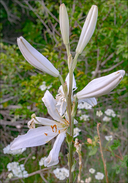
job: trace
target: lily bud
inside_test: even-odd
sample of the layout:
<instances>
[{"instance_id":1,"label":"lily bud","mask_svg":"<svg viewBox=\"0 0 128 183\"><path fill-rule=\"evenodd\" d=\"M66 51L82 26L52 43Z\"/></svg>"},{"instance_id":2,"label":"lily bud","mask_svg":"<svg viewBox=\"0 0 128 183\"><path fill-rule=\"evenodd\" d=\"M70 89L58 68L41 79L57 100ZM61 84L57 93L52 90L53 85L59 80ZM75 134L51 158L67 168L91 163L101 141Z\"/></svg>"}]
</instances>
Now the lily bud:
<instances>
[{"instance_id":1,"label":"lily bud","mask_svg":"<svg viewBox=\"0 0 128 183\"><path fill-rule=\"evenodd\" d=\"M107 94L112 90L119 84L123 77L125 73L125 71L124 70L120 70L118 71L113 73L106 76L101 77L93 80L82 90L76 94L77 98L80 99L93 97L97 97Z\"/></svg>"},{"instance_id":2,"label":"lily bud","mask_svg":"<svg viewBox=\"0 0 128 183\"><path fill-rule=\"evenodd\" d=\"M81 54L84 48L87 44L91 38L94 32L97 20L98 12L98 7L95 5L93 5L90 10L88 14L83 27L82 30L79 40L76 50L76 53Z\"/></svg>"},{"instance_id":3,"label":"lily bud","mask_svg":"<svg viewBox=\"0 0 128 183\"><path fill-rule=\"evenodd\" d=\"M59 71L54 67L50 61L39 52L26 41L23 37L19 37L17 40L17 43L20 50L26 60L32 65L36 68L49 74L55 77L58 77L59 75Z\"/></svg>"},{"instance_id":4,"label":"lily bud","mask_svg":"<svg viewBox=\"0 0 128 183\"><path fill-rule=\"evenodd\" d=\"M59 20L61 32L64 44L67 45L69 42L69 20L67 12L65 5L66 4L62 4L60 5L59 14Z\"/></svg>"}]
</instances>

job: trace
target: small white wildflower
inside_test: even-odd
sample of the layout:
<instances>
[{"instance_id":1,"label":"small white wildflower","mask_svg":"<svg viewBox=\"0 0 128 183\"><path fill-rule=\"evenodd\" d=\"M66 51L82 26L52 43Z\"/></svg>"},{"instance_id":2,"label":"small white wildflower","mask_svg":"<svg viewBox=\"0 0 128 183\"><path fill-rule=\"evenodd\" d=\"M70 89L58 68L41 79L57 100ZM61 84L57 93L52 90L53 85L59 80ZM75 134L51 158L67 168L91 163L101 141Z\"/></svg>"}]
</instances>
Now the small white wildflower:
<instances>
[{"instance_id":1,"label":"small white wildflower","mask_svg":"<svg viewBox=\"0 0 128 183\"><path fill-rule=\"evenodd\" d=\"M89 115L81 115L80 118L80 120L88 121L89 119Z\"/></svg>"},{"instance_id":2,"label":"small white wildflower","mask_svg":"<svg viewBox=\"0 0 128 183\"><path fill-rule=\"evenodd\" d=\"M56 168L53 172L55 175L59 180L63 180L68 177L69 177L69 170L65 168Z\"/></svg>"},{"instance_id":3,"label":"small white wildflower","mask_svg":"<svg viewBox=\"0 0 128 183\"><path fill-rule=\"evenodd\" d=\"M11 173L10 174L9 172L8 177L10 180L13 176L13 174Z\"/></svg>"},{"instance_id":4,"label":"small white wildflower","mask_svg":"<svg viewBox=\"0 0 128 183\"><path fill-rule=\"evenodd\" d=\"M95 179L100 180L102 180L104 178L104 174L99 172L97 172L96 176L95 174Z\"/></svg>"},{"instance_id":5,"label":"small white wildflower","mask_svg":"<svg viewBox=\"0 0 128 183\"><path fill-rule=\"evenodd\" d=\"M53 86L52 85L51 83L49 86L46 86L46 82L44 80L41 86L38 87L42 90L41 91L47 90L45 89L49 89Z\"/></svg>"},{"instance_id":6,"label":"small white wildflower","mask_svg":"<svg viewBox=\"0 0 128 183\"><path fill-rule=\"evenodd\" d=\"M107 122L111 120L112 119L106 116L104 116L103 121Z\"/></svg>"},{"instance_id":7,"label":"small white wildflower","mask_svg":"<svg viewBox=\"0 0 128 183\"><path fill-rule=\"evenodd\" d=\"M25 169L25 171L23 171L23 177L26 178L28 177L28 173Z\"/></svg>"},{"instance_id":8,"label":"small white wildflower","mask_svg":"<svg viewBox=\"0 0 128 183\"><path fill-rule=\"evenodd\" d=\"M85 183L90 183L91 181L91 177L85 179Z\"/></svg>"},{"instance_id":9,"label":"small white wildflower","mask_svg":"<svg viewBox=\"0 0 128 183\"><path fill-rule=\"evenodd\" d=\"M85 109L92 109L92 106L86 102L83 103L85 104L83 104Z\"/></svg>"},{"instance_id":10,"label":"small white wildflower","mask_svg":"<svg viewBox=\"0 0 128 183\"><path fill-rule=\"evenodd\" d=\"M41 166L45 165L44 164L44 160L47 158L45 157L44 157L40 159L39 164Z\"/></svg>"},{"instance_id":11,"label":"small white wildflower","mask_svg":"<svg viewBox=\"0 0 128 183\"><path fill-rule=\"evenodd\" d=\"M115 112L111 109L107 109L105 112L106 115L114 117L116 116Z\"/></svg>"},{"instance_id":12,"label":"small white wildflower","mask_svg":"<svg viewBox=\"0 0 128 183\"><path fill-rule=\"evenodd\" d=\"M32 156L33 161L35 159L37 158L34 156Z\"/></svg>"},{"instance_id":13,"label":"small white wildflower","mask_svg":"<svg viewBox=\"0 0 128 183\"><path fill-rule=\"evenodd\" d=\"M80 183L84 183L84 181L82 179Z\"/></svg>"},{"instance_id":14,"label":"small white wildflower","mask_svg":"<svg viewBox=\"0 0 128 183\"><path fill-rule=\"evenodd\" d=\"M92 71L91 74L94 75L95 71Z\"/></svg>"},{"instance_id":15,"label":"small white wildflower","mask_svg":"<svg viewBox=\"0 0 128 183\"><path fill-rule=\"evenodd\" d=\"M8 163L7 167L8 169L8 171L10 171L18 166L20 164L17 162L11 162L13 163Z\"/></svg>"},{"instance_id":16,"label":"small white wildflower","mask_svg":"<svg viewBox=\"0 0 128 183\"><path fill-rule=\"evenodd\" d=\"M21 128L21 125L16 125L16 128L19 129Z\"/></svg>"},{"instance_id":17,"label":"small white wildflower","mask_svg":"<svg viewBox=\"0 0 128 183\"><path fill-rule=\"evenodd\" d=\"M8 145L3 149L3 153L6 154L13 154L11 155L21 154L27 149L25 148L18 149L16 150L12 150L10 149L10 145Z\"/></svg>"},{"instance_id":18,"label":"small white wildflower","mask_svg":"<svg viewBox=\"0 0 128 183\"><path fill-rule=\"evenodd\" d=\"M103 115L103 113L100 109L99 111L96 111L96 115L99 117Z\"/></svg>"},{"instance_id":19,"label":"small white wildflower","mask_svg":"<svg viewBox=\"0 0 128 183\"><path fill-rule=\"evenodd\" d=\"M94 174L95 173L95 169L91 168L89 170L90 173Z\"/></svg>"},{"instance_id":20,"label":"small white wildflower","mask_svg":"<svg viewBox=\"0 0 128 183\"><path fill-rule=\"evenodd\" d=\"M78 136L80 131L82 131L80 129L76 127L75 129L74 127L74 133L73 137L74 137Z\"/></svg>"},{"instance_id":21,"label":"small white wildflower","mask_svg":"<svg viewBox=\"0 0 128 183\"><path fill-rule=\"evenodd\" d=\"M113 136L111 135L109 136L105 136L105 139L108 141L112 141L113 140Z\"/></svg>"},{"instance_id":22,"label":"small white wildflower","mask_svg":"<svg viewBox=\"0 0 128 183\"><path fill-rule=\"evenodd\" d=\"M77 113L80 114L83 112L80 110L78 110Z\"/></svg>"},{"instance_id":23,"label":"small white wildflower","mask_svg":"<svg viewBox=\"0 0 128 183\"><path fill-rule=\"evenodd\" d=\"M78 105L78 109L84 109L84 104L83 103L79 103Z\"/></svg>"}]
</instances>

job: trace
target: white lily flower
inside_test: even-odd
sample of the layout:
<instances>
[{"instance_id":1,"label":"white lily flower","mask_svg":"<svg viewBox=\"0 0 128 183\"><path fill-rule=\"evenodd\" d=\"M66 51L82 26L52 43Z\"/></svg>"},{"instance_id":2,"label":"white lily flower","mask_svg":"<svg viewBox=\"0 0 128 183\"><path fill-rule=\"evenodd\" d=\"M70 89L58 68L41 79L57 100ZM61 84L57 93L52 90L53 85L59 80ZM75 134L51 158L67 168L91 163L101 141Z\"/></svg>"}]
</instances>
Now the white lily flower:
<instances>
[{"instance_id":1,"label":"white lily flower","mask_svg":"<svg viewBox=\"0 0 128 183\"><path fill-rule=\"evenodd\" d=\"M64 44L67 45L69 42L69 20L67 12L65 5L66 4L62 4L60 5L59 14L59 18L60 28Z\"/></svg>"},{"instance_id":2,"label":"white lily flower","mask_svg":"<svg viewBox=\"0 0 128 183\"><path fill-rule=\"evenodd\" d=\"M97 97L107 94L112 90L119 84L123 77L125 73L125 71L124 70L121 70L117 71L113 73L106 76L101 77L93 80L90 82L89 83L85 88L76 94L77 98L80 99L84 99L92 97Z\"/></svg>"},{"instance_id":3,"label":"white lily flower","mask_svg":"<svg viewBox=\"0 0 128 183\"><path fill-rule=\"evenodd\" d=\"M32 47L22 36L18 38L17 41L18 46L25 59L32 65L36 68L49 74L55 77L58 77L59 76L59 72L46 57L45 57L33 47Z\"/></svg>"},{"instance_id":4,"label":"white lily flower","mask_svg":"<svg viewBox=\"0 0 128 183\"><path fill-rule=\"evenodd\" d=\"M56 105L58 110L61 116L62 115L63 115L66 109L67 103L66 104L66 99L64 94L62 84L59 88L58 93L56 96L57 105L56 103ZM85 102L86 102L90 105L93 106L97 104L97 102L95 98L93 97L94 98L89 98L79 99L78 97L78 103ZM75 78L73 74L73 79L72 94L72 101L73 99L73 92L77 89L76 84ZM69 74L68 74L65 80L66 81L68 92L69 90Z\"/></svg>"},{"instance_id":5,"label":"white lily flower","mask_svg":"<svg viewBox=\"0 0 128 183\"><path fill-rule=\"evenodd\" d=\"M88 14L83 27L82 30L79 40L76 50L76 53L81 54L81 52L82 52L84 48L87 44L91 38L94 32L97 20L98 12L98 7L95 5L93 5L90 10Z\"/></svg>"},{"instance_id":6,"label":"white lily flower","mask_svg":"<svg viewBox=\"0 0 128 183\"><path fill-rule=\"evenodd\" d=\"M19 136L10 144L11 150L20 149L18 148L32 147L46 144L46 143L52 139L57 136L57 138L54 144L53 148L50 153L48 157L44 160L44 165L48 167L56 164L60 161L58 159L60 148L64 139L65 138L67 129L69 125L69 122L65 119L64 119L60 116L58 111L56 107L56 101L48 90L45 93L44 97L42 99L44 103L47 108L48 112L52 117L54 120L38 117L34 117L29 123L29 127L31 128L25 135L21 135ZM34 123L43 125L45 126L41 127L34 128Z\"/></svg>"}]
</instances>

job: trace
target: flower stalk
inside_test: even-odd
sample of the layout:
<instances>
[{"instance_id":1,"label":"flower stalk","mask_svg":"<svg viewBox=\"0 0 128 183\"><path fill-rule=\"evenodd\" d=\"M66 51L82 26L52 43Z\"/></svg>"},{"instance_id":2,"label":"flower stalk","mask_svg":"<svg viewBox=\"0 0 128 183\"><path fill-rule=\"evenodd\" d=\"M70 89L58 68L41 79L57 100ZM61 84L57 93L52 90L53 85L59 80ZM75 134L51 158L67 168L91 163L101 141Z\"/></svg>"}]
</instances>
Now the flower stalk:
<instances>
[{"instance_id":1,"label":"flower stalk","mask_svg":"<svg viewBox=\"0 0 128 183\"><path fill-rule=\"evenodd\" d=\"M69 75L69 88L68 103L68 109L69 119L70 131L70 135L73 139L73 118L71 114L72 110L72 104L71 100L72 92L72 88L73 74L72 68L70 66ZM73 161L73 143L72 140L69 144L69 183L72 183L73 181L72 172L71 172Z\"/></svg>"},{"instance_id":2,"label":"flower stalk","mask_svg":"<svg viewBox=\"0 0 128 183\"><path fill-rule=\"evenodd\" d=\"M108 172L107 171L106 164L103 154L102 146L101 141L99 129L100 123L98 123L97 126L97 131L99 139L100 150L101 156L103 162L104 168L106 179L106 183L109 183L108 178Z\"/></svg>"}]
</instances>

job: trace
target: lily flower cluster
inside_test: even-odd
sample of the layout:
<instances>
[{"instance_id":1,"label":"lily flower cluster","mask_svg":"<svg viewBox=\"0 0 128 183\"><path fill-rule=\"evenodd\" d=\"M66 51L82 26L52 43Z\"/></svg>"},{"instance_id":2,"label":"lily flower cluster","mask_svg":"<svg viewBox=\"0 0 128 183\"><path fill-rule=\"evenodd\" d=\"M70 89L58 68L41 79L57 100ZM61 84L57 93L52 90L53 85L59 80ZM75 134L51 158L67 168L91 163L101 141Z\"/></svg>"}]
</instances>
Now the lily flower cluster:
<instances>
[{"instance_id":1,"label":"lily flower cluster","mask_svg":"<svg viewBox=\"0 0 128 183\"><path fill-rule=\"evenodd\" d=\"M69 114L68 107L68 97L71 92L71 99L72 105L77 98L78 103L82 102L86 102L92 106L96 105L97 101L95 97L99 97L108 93L116 87L122 79L126 71L120 70L118 71L103 77L97 78L93 80L86 86L80 91L75 94L73 93L77 88L75 78L73 72L77 63L77 59L91 38L94 32L97 20L98 13L98 9L96 5L92 6L88 14L83 27L76 50L76 54L73 60L70 53L69 40L69 20L66 8L63 3L60 7L59 17L61 33L62 35L63 41L66 47L68 58L68 63L69 73L66 78L64 83L62 78L59 72L53 65L49 60L40 53L26 41L22 36L17 39L18 46L25 59L32 65L36 68L51 75L55 77L59 77L61 83L55 100L51 93L47 90L44 95L42 99L47 109L49 114L53 119L49 119L40 117L36 117L36 115L32 115L32 119L28 123L29 131L24 135L19 135L10 145L11 150L21 149L22 148L38 146L43 145L47 143L56 136L56 139L52 149L48 157L44 159L44 166L49 167L58 164L59 160L58 158L61 146L66 136L67 130L69 126L71 129L71 125L69 122L69 116L75 114ZM35 124L43 125L43 126L35 128Z\"/></svg>"}]
</instances>

